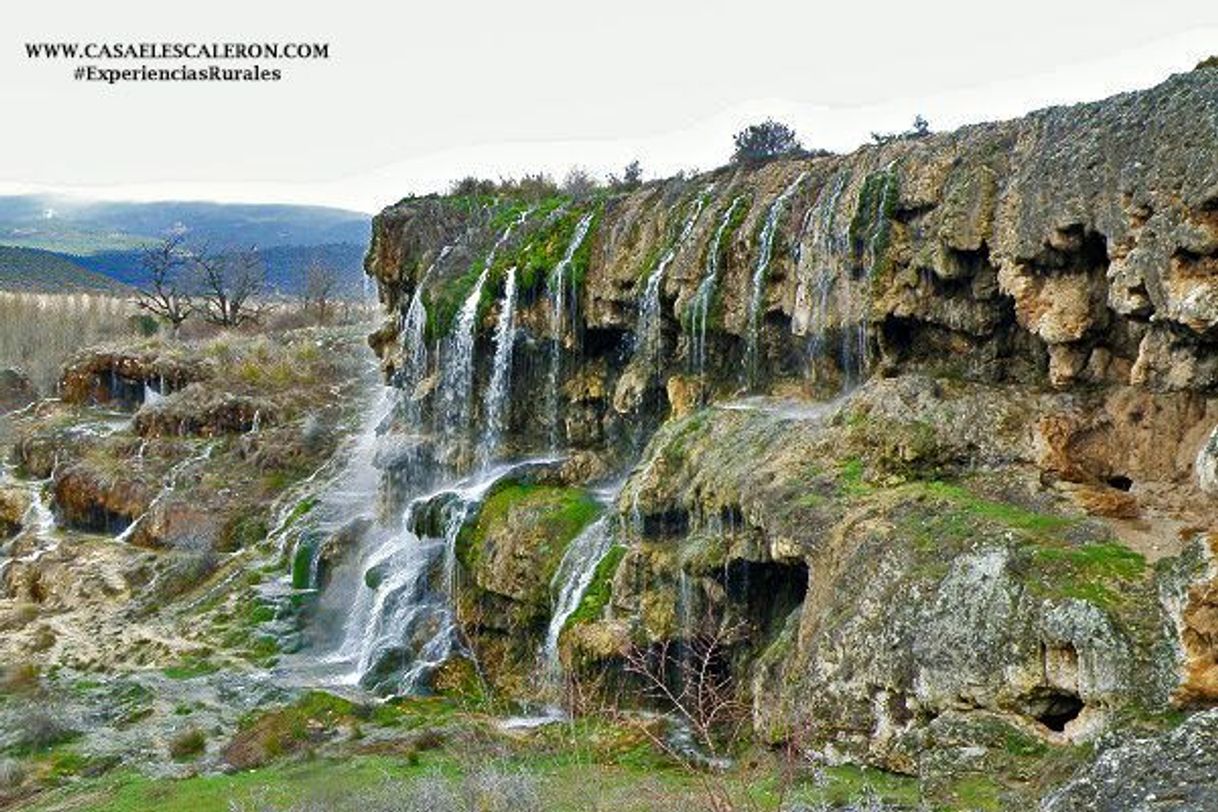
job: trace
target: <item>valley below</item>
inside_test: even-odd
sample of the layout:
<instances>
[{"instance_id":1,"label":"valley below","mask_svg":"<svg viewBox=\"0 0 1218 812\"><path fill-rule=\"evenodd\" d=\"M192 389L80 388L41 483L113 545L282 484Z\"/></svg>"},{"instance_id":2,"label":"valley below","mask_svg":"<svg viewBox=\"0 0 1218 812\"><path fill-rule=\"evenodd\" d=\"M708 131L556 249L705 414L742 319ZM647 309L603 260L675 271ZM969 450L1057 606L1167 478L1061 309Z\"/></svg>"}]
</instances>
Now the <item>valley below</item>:
<instances>
[{"instance_id":1,"label":"valley below","mask_svg":"<svg viewBox=\"0 0 1218 812\"><path fill-rule=\"evenodd\" d=\"M1206 810L1218 805L1218 69L1182 73L1152 89L939 134L892 138L845 155L801 154L628 186L571 191L506 184L403 199L374 217L364 269L377 294L374 319L256 326L182 337L110 335L73 350L49 389L15 369L0 376L0 809L405 810Z\"/></svg>"}]
</instances>

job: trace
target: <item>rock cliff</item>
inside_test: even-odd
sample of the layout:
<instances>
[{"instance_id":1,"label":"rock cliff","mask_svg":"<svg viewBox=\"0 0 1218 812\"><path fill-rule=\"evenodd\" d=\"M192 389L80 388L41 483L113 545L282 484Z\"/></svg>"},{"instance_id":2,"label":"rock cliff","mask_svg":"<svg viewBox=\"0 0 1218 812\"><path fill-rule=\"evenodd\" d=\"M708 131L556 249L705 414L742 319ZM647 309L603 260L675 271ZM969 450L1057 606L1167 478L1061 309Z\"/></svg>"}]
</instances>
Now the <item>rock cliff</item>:
<instances>
[{"instance_id":1,"label":"rock cliff","mask_svg":"<svg viewBox=\"0 0 1218 812\"><path fill-rule=\"evenodd\" d=\"M1033 783L1055 770L1022 751L1062 753L1115 727L1162 727L1175 711L1218 702L1213 614L1218 404L1218 70L1177 75L1153 89L943 134L864 147L849 155L786 159L581 196L439 196L405 199L376 217L366 270L377 281L387 320L371 338L388 379L400 387L401 453L382 463L406 480L433 463L461 473L489 455L562 454L553 493L630 472L614 505L615 549L598 564L583 603L562 629L561 659L576 678L614 671L628 684L632 652L663 652L715 638L717 666L748 701L756 735L911 773L926 772L944 760ZM541 639L547 586L575 526L555 530L537 490L523 487L520 504L489 498L468 531L489 544L487 555L462 558L472 649L513 672L490 681L527 697L526 652L503 641L505 630Z\"/></svg>"}]
</instances>

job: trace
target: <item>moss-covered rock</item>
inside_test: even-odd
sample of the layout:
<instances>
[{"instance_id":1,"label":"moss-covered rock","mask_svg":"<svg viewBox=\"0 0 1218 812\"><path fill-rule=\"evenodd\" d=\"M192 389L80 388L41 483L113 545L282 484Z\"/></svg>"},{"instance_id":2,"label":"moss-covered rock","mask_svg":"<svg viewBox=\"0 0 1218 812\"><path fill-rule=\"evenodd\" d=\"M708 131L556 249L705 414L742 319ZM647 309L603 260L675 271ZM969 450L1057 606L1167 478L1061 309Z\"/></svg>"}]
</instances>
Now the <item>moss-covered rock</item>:
<instances>
[{"instance_id":1,"label":"moss-covered rock","mask_svg":"<svg viewBox=\"0 0 1218 812\"><path fill-rule=\"evenodd\" d=\"M459 617L493 686L506 694L520 696L529 694L528 682L551 609L551 582L569 542L602 512L599 504L586 490L518 481L509 481L494 489L458 537L457 554L465 575L458 603Z\"/></svg>"}]
</instances>

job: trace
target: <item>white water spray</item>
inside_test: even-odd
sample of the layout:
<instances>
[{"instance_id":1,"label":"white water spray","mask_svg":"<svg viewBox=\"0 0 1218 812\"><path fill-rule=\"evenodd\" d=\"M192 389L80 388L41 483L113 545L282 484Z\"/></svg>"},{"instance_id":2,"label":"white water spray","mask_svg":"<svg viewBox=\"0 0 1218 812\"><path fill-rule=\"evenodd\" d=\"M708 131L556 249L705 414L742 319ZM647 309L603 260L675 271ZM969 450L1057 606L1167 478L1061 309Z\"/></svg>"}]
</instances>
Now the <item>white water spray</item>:
<instances>
[{"instance_id":1,"label":"white water spray","mask_svg":"<svg viewBox=\"0 0 1218 812\"><path fill-rule=\"evenodd\" d=\"M477 461L479 468L484 468L496 453L509 417L512 366L516 327L515 319L516 301L516 266L507 271L495 336L496 349L493 361L492 376L485 395L485 424L478 450Z\"/></svg>"},{"instance_id":2,"label":"white water spray","mask_svg":"<svg viewBox=\"0 0 1218 812\"><path fill-rule=\"evenodd\" d=\"M714 188L712 183L698 194L677 238L660 259L646 281L640 304L636 333L637 349L636 354L647 366L656 368L657 373L661 361L662 342L661 290L665 272L689 238L704 207L707 198Z\"/></svg>"}]
</instances>

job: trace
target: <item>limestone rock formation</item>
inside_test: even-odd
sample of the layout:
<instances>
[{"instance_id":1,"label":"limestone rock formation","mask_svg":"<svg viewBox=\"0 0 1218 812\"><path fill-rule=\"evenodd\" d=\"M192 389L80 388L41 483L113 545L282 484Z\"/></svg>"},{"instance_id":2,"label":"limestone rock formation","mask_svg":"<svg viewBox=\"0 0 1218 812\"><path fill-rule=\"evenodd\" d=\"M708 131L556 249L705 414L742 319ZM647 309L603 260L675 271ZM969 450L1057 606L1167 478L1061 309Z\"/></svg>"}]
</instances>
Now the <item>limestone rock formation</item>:
<instances>
[{"instance_id":1,"label":"limestone rock formation","mask_svg":"<svg viewBox=\"0 0 1218 812\"><path fill-rule=\"evenodd\" d=\"M793 743L827 761L849 759L921 776L980 757L1026 802L1029 770L1049 782L1078 746L1137 719L1149 729L1169 728L1174 711L1214 703L1214 579L1210 547L1218 510L1218 72L1200 69L1139 92L917 139L895 139L839 156L794 157L571 198L541 194L407 198L377 216L365 269L377 282L386 320L370 338L388 380L409 394L384 428L402 433L398 469L422 459L461 477L493 407L482 394L504 373L494 364L506 339L516 355L500 432L504 457L565 452L564 486L626 476L612 516L616 546L589 570L586 596L558 639L575 680L608 674L614 687L630 686L629 657L664 662L714 638L717 668L750 707L753 732L764 741ZM523 673L528 652L489 639L510 629L539 630L554 550L549 521L523 503L491 530L484 505L468 517L483 547L463 547L457 601L496 689L531 700L529 681L494 676ZM1005 758L1003 741L1037 754L1034 765ZM509 307L511 335L494 333Z\"/></svg>"},{"instance_id":2,"label":"limestone rock formation","mask_svg":"<svg viewBox=\"0 0 1218 812\"><path fill-rule=\"evenodd\" d=\"M1044 812L1099 812L1208 809L1213 805L1213 777L1218 771L1218 750L1212 745L1218 733L1218 711L1210 710L1195 715L1170 732L1155 737L1139 738L1112 746L1100 752L1094 763L1082 770L1063 787L1048 796L1039 808Z\"/></svg>"}]
</instances>

